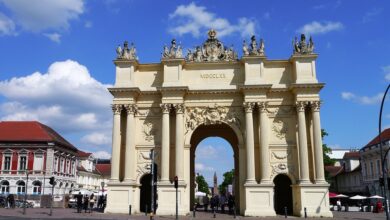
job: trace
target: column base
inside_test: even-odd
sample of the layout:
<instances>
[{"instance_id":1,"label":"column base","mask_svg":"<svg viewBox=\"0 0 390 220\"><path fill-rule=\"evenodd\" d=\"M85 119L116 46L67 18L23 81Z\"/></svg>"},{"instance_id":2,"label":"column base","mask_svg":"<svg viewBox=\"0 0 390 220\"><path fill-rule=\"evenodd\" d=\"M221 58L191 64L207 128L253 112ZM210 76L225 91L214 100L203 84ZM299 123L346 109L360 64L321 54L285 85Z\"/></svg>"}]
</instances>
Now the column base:
<instances>
[{"instance_id":1,"label":"column base","mask_svg":"<svg viewBox=\"0 0 390 220\"><path fill-rule=\"evenodd\" d=\"M129 214L129 205L132 205L132 213L136 213L139 212L139 199L137 195L138 189L138 184L131 184L124 182L114 182L110 181L107 185L107 205L104 213L118 213Z\"/></svg>"},{"instance_id":2,"label":"column base","mask_svg":"<svg viewBox=\"0 0 390 220\"><path fill-rule=\"evenodd\" d=\"M244 184L245 191L246 207L244 212L244 216L256 216L260 217L271 216L276 216L274 208L274 184Z\"/></svg>"},{"instance_id":3,"label":"column base","mask_svg":"<svg viewBox=\"0 0 390 220\"><path fill-rule=\"evenodd\" d=\"M158 193L158 206L156 212L157 215L176 215L176 189L172 183L164 181L165 182L159 182L157 187ZM186 195L187 185L184 181L179 181L178 194L178 215L186 215L190 213L189 200Z\"/></svg>"},{"instance_id":4,"label":"column base","mask_svg":"<svg viewBox=\"0 0 390 220\"><path fill-rule=\"evenodd\" d=\"M334 217L330 210L329 201L329 184L298 184L296 185L292 185L293 191L294 205L293 210L294 208L294 215L301 217L304 217L305 208L306 208L307 216L310 217Z\"/></svg>"}]
</instances>

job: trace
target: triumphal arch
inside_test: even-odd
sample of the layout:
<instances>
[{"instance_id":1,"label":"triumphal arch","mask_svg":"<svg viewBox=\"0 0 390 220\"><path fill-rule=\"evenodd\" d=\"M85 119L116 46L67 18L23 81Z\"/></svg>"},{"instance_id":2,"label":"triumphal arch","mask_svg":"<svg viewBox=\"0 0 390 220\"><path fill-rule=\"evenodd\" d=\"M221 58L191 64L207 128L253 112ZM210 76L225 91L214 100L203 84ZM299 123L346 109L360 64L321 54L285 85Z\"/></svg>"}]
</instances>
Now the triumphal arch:
<instances>
[{"instance_id":1,"label":"triumphal arch","mask_svg":"<svg viewBox=\"0 0 390 220\"><path fill-rule=\"evenodd\" d=\"M254 35L247 43L243 42L241 58L233 48L225 46L217 37L216 31L210 29L206 40L195 48L183 53L183 46L172 40L171 45L163 47L161 62L144 64L138 62L135 45L126 43L117 49L115 86L109 89L113 97L113 133L111 178L108 184L108 199L106 213L127 213L131 204L133 213L147 211L148 207L144 207L150 197L150 161L149 153L152 148L156 153L158 208L157 215L173 215L175 211L175 190L172 180L177 175L179 179L178 207L180 216L188 214L192 208L194 200L194 152L199 142L210 136L218 136L227 140L233 148L235 164L235 176L234 189L236 201L240 214L247 216L273 216L287 208L290 214L303 216L306 208L308 216L333 216L329 210L328 187L324 173L320 118L320 102L319 91L325 86L317 80L315 63L317 56L314 52L314 44L311 38L308 42L303 35L292 44L293 53L288 60L273 60L267 59L263 40L257 41Z\"/></svg>"}]
</instances>

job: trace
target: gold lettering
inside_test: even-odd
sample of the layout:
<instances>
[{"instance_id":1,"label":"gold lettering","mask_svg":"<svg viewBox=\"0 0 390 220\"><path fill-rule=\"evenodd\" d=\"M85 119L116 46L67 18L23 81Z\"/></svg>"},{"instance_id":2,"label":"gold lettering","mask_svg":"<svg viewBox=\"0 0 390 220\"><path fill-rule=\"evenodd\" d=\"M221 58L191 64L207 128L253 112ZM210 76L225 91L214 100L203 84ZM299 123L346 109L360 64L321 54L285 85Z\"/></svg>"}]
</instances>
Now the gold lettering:
<instances>
[{"instance_id":1,"label":"gold lettering","mask_svg":"<svg viewBox=\"0 0 390 220\"><path fill-rule=\"evenodd\" d=\"M215 79L226 78L226 75L222 73L217 73L219 74L213 73L215 74L210 74L202 73L204 74L200 74L200 77L204 79L211 78Z\"/></svg>"}]
</instances>

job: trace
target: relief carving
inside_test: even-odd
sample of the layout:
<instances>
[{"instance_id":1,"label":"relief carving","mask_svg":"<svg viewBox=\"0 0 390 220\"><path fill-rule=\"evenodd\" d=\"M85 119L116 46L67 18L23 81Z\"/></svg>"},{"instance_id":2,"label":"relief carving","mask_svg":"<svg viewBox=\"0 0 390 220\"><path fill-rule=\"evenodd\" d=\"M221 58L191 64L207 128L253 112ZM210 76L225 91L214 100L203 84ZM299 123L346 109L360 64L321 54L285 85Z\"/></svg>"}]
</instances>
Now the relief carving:
<instances>
[{"instance_id":1,"label":"relief carving","mask_svg":"<svg viewBox=\"0 0 390 220\"><path fill-rule=\"evenodd\" d=\"M138 160L137 169L136 171L137 175L136 179L138 180L145 174L149 174L151 170L150 171L151 167L150 151L139 151L138 154ZM160 160L159 155L156 151L155 153L155 164L160 164ZM157 166L158 170L158 173L160 173L159 166Z\"/></svg>"},{"instance_id":2,"label":"relief carving","mask_svg":"<svg viewBox=\"0 0 390 220\"><path fill-rule=\"evenodd\" d=\"M271 175L270 179L273 179L273 177L279 174L287 174L294 175L294 168L293 166L286 163L279 163L277 164L271 165L272 169Z\"/></svg>"},{"instance_id":3,"label":"relief carving","mask_svg":"<svg viewBox=\"0 0 390 220\"><path fill-rule=\"evenodd\" d=\"M272 126L272 129L276 137L280 139L281 140L285 139L288 129L287 123L281 120L275 120Z\"/></svg>"},{"instance_id":4,"label":"relief carving","mask_svg":"<svg viewBox=\"0 0 390 220\"><path fill-rule=\"evenodd\" d=\"M145 122L143 126L143 131L145 138L145 140L149 142L153 140L154 138L155 132L156 134L154 127L153 129L153 124L150 122Z\"/></svg>"},{"instance_id":5,"label":"relief carving","mask_svg":"<svg viewBox=\"0 0 390 220\"><path fill-rule=\"evenodd\" d=\"M221 122L225 122L231 124L235 124L239 127L240 127L240 123L239 114L236 112L229 112L229 109L227 107L223 107L215 105L214 107L203 107L187 108L186 121L185 128L186 126L186 133L191 130L194 130L198 125L203 124L207 125L212 124L220 124Z\"/></svg>"},{"instance_id":6,"label":"relief carving","mask_svg":"<svg viewBox=\"0 0 390 220\"><path fill-rule=\"evenodd\" d=\"M273 159L282 160L288 159L286 158L290 155L289 154L288 152L284 153L277 154L276 152L272 152L272 154L271 154Z\"/></svg>"}]
</instances>

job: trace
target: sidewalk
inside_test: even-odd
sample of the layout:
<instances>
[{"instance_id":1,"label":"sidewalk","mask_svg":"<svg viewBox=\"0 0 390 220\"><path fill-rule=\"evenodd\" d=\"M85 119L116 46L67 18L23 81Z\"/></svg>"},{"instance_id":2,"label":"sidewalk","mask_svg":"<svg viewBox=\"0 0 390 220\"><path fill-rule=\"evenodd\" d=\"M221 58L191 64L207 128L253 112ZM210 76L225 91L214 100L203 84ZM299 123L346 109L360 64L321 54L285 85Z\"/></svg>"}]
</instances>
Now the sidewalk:
<instances>
[{"instance_id":1,"label":"sidewalk","mask_svg":"<svg viewBox=\"0 0 390 220\"><path fill-rule=\"evenodd\" d=\"M106 214L97 212L89 213L77 213L76 209L53 209L53 216L49 216L49 209L37 208L33 208L26 209L26 215L23 215L23 208L9 209L5 209L1 208L0 211L0 219L11 219L8 217L12 217L20 219L105 219L126 220L130 219L141 220L150 220L149 216L139 214L130 216L125 214ZM336 220L347 220L351 219L368 220L381 220L385 219L385 213L352 212L337 212L333 212L334 218L329 219ZM187 220L198 219L206 220L225 219L233 219L235 218L231 215L217 213L215 218L213 218L213 214L210 212L207 213L203 212L197 212L195 218L192 218L192 216L179 216L179 219ZM237 219L253 220L256 219L266 220L271 219L269 220L285 219L285 216L268 217L264 218L247 217L237 216ZM156 216L154 220L162 220L175 219L175 216ZM292 216L288 216L288 219L305 219ZM327 219L325 218L306 218L309 219Z\"/></svg>"}]
</instances>

